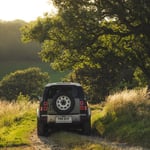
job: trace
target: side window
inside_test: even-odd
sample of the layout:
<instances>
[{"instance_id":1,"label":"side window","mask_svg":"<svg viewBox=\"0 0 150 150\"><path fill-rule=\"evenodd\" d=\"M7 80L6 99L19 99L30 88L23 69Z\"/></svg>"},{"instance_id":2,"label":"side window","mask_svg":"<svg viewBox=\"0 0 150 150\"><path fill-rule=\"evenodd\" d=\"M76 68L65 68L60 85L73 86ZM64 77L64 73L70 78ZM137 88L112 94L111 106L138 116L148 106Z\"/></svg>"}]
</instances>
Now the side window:
<instances>
[{"instance_id":1,"label":"side window","mask_svg":"<svg viewBox=\"0 0 150 150\"><path fill-rule=\"evenodd\" d=\"M48 99L49 92L49 88L45 87L47 88L44 89L43 98L44 101Z\"/></svg>"},{"instance_id":2,"label":"side window","mask_svg":"<svg viewBox=\"0 0 150 150\"><path fill-rule=\"evenodd\" d=\"M84 99L84 92L82 88L83 87L78 87L78 96L80 99Z\"/></svg>"},{"instance_id":3,"label":"side window","mask_svg":"<svg viewBox=\"0 0 150 150\"><path fill-rule=\"evenodd\" d=\"M72 89L72 95L74 98L78 97L78 90L76 86L73 86Z\"/></svg>"}]
</instances>

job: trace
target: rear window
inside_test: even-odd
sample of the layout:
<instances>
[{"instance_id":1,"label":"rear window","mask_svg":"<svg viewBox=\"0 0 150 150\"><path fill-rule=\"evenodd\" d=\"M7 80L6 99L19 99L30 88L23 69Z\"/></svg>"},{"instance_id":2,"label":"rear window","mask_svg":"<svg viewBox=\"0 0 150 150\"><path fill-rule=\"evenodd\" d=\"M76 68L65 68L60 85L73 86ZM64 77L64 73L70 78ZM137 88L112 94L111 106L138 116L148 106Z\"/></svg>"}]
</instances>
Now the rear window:
<instances>
[{"instance_id":1,"label":"rear window","mask_svg":"<svg viewBox=\"0 0 150 150\"><path fill-rule=\"evenodd\" d=\"M56 86L46 87L44 92L43 99L48 100L46 99L52 98L58 94L60 93L64 93L70 95L74 98L78 98L83 99L84 97L84 93L82 87L78 86L68 85L54 85Z\"/></svg>"}]
</instances>

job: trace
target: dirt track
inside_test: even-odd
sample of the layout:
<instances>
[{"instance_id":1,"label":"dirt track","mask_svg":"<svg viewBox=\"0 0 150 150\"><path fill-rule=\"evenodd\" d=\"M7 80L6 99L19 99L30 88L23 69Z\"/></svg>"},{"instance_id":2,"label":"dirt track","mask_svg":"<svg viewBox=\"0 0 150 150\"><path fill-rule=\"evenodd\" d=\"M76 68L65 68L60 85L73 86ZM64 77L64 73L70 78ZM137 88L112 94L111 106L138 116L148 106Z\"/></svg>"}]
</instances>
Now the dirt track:
<instances>
[{"instance_id":1,"label":"dirt track","mask_svg":"<svg viewBox=\"0 0 150 150\"><path fill-rule=\"evenodd\" d=\"M43 136L38 137L36 133L37 132L34 132L31 137L31 144L32 142L31 146L35 149L33 150L64 150L64 149L60 147L55 143L54 143L50 137L51 136L45 137L41 137Z\"/></svg>"},{"instance_id":2,"label":"dirt track","mask_svg":"<svg viewBox=\"0 0 150 150\"><path fill-rule=\"evenodd\" d=\"M30 146L22 146L16 147L4 148L0 148L0 150L70 150L67 145L67 148L63 146L58 142L60 142L59 140L61 139L57 138L57 134L61 134L61 132L60 131L53 133L47 137L41 137L43 136L38 137L36 131L34 131L31 136L30 138L31 144ZM85 140L86 141L90 141L90 143L94 143L98 144L103 145L104 148L109 146L113 149L110 150L150 150L148 149L147 149L139 147L130 147L126 145L128 144L122 143L114 143L106 141L103 139L99 137L91 136L85 136L78 133L72 133L65 131L62 132L65 133L66 136L75 135ZM89 149L92 150L96 150L94 149Z\"/></svg>"},{"instance_id":3,"label":"dirt track","mask_svg":"<svg viewBox=\"0 0 150 150\"><path fill-rule=\"evenodd\" d=\"M32 142L31 146L33 149L34 150L66 150L66 148L61 146L61 145L58 144L60 143L55 143L57 142L53 140L53 134L48 136L49 137L38 137L36 133L35 131L31 137L31 144ZM112 150L147 150L149 149L145 149L140 147L130 147L128 146L124 143L114 143L106 141L103 139L99 137L92 136L88 136L80 135L81 136L87 140L91 141L91 142L108 146L108 145L114 149ZM53 133L56 134L58 133Z\"/></svg>"}]
</instances>

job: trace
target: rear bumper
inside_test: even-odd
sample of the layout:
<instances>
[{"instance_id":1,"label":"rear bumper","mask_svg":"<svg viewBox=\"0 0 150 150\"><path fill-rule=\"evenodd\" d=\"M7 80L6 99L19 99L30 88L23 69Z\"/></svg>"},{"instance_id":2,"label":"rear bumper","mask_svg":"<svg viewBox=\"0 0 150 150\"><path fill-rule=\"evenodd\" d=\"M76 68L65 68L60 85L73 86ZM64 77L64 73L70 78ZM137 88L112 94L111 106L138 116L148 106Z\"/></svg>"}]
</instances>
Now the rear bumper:
<instances>
[{"instance_id":1,"label":"rear bumper","mask_svg":"<svg viewBox=\"0 0 150 150\"><path fill-rule=\"evenodd\" d=\"M87 113L73 114L66 115L50 114L40 114L39 109L37 109L37 118L42 122L45 124L83 124L85 122L90 120L91 118L91 112L90 108L88 108L88 112ZM60 118L63 117L61 118L65 117L63 118L67 117L71 119L71 120L66 121L62 122L64 121L58 121L59 116Z\"/></svg>"},{"instance_id":2,"label":"rear bumper","mask_svg":"<svg viewBox=\"0 0 150 150\"><path fill-rule=\"evenodd\" d=\"M41 120L46 123L49 124L82 124L80 123L84 122L90 118L90 117L87 116L87 114L75 114L71 115L42 115L40 116L40 120ZM64 121L63 119L64 117Z\"/></svg>"},{"instance_id":3,"label":"rear bumper","mask_svg":"<svg viewBox=\"0 0 150 150\"><path fill-rule=\"evenodd\" d=\"M71 121L67 123L79 123L83 121L81 120L86 120L88 118L87 115L88 114L75 114L73 115L47 115L47 121L48 123L55 122L53 123L58 123L57 120L57 118L62 117L68 117L72 120ZM65 121L64 123L66 123Z\"/></svg>"}]
</instances>

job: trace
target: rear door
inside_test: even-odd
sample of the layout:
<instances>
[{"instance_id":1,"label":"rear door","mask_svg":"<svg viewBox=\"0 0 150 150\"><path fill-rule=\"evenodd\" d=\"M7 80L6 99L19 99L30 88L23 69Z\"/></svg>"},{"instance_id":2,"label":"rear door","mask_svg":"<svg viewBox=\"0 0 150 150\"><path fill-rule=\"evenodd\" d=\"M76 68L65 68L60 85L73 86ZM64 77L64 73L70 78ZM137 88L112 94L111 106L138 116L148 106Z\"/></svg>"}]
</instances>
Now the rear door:
<instances>
[{"instance_id":1,"label":"rear door","mask_svg":"<svg viewBox=\"0 0 150 150\"><path fill-rule=\"evenodd\" d=\"M49 104L48 109L48 114L58 114L62 115L79 114L80 112L80 101L81 95L83 95L81 90L80 87L72 85L55 85L50 87L49 87L47 91L47 99Z\"/></svg>"}]
</instances>

